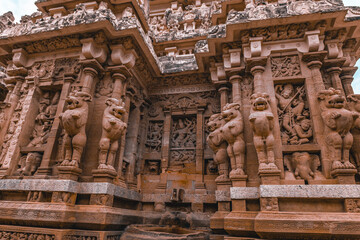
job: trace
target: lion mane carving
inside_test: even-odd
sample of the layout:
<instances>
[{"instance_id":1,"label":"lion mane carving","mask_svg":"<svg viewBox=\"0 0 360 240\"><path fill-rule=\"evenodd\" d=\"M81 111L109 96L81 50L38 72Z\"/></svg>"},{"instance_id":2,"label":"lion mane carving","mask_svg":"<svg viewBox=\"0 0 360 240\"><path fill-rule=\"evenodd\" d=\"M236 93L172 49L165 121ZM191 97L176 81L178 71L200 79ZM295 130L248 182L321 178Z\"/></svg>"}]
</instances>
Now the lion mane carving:
<instances>
[{"instance_id":1,"label":"lion mane carving","mask_svg":"<svg viewBox=\"0 0 360 240\"><path fill-rule=\"evenodd\" d=\"M207 124L208 130L209 128L210 133L207 138L207 142L209 146L214 152L214 161L218 166L219 174L220 176L216 178L215 182L224 181L229 181L229 166L227 152L227 144L221 131L221 128L225 123L220 113L212 115L209 119L209 121Z\"/></svg>"},{"instance_id":2,"label":"lion mane carving","mask_svg":"<svg viewBox=\"0 0 360 240\"><path fill-rule=\"evenodd\" d=\"M333 170L338 169L355 169L354 165L349 161L349 157L350 149L353 143L353 135L349 132L358 116L355 112L350 111L345 108L345 97L341 95L341 91L330 88L328 90L324 90L319 92L318 96L321 106L322 113L321 114L325 127L324 131L329 154L330 154L329 158L333 160L332 167Z\"/></svg>"},{"instance_id":3,"label":"lion mane carving","mask_svg":"<svg viewBox=\"0 0 360 240\"><path fill-rule=\"evenodd\" d=\"M72 166L79 167L81 156L87 140L86 135L85 129L88 117L88 106L87 102L92 102L92 97L87 93L74 91L76 92L71 93L66 100L67 105L67 110L58 116L66 133L64 137L65 141L65 158L61 165L62 166Z\"/></svg>"},{"instance_id":4,"label":"lion mane carving","mask_svg":"<svg viewBox=\"0 0 360 240\"><path fill-rule=\"evenodd\" d=\"M269 98L268 94L262 93L255 93L250 97L252 108L250 113L249 119L252 129L254 133L253 139L256 150L258 156L259 166L259 171L264 170L278 170L278 168L275 164L275 158L273 149L274 143L273 129L274 125L274 116L270 109L269 102Z\"/></svg>"},{"instance_id":5,"label":"lion mane carving","mask_svg":"<svg viewBox=\"0 0 360 240\"><path fill-rule=\"evenodd\" d=\"M99 145L100 150L99 157L99 169L107 169L115 171L114 164L116 153L118 149L118 141L124 132L127 127L126 123L122 121L122 117L126 111L125 107L125 103L120 100L114 98L110 98L106 100L107 107L105 108L102 123L102 134L101 139Z\"/></svg>"}]
</instances>

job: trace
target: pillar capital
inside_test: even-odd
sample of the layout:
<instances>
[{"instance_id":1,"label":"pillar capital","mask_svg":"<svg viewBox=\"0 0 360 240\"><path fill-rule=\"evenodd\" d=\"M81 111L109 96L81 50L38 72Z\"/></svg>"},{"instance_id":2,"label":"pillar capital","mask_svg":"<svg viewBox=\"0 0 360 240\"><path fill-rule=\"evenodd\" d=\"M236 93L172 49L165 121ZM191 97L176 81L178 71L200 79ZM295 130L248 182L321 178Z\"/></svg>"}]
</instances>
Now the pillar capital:
<instances>
[{"instance_id":1,"label":"pillar capital","mask_svg":"<svg viewBox=\"0 0 360 240\"><path fill-rule=\"evenodd\" d=\"M239 75L234 75L229 78L229 82L232 83L236 81L237 82L242 80L242 77Z\"/></svg>"},{"instance_id":2,"label":"pillar capital","mask_svg":"<svg viewBox=\"0 0 360 240\"><path fill-rule=\"evenodd\" d=\"M340 74L342 71L343 70L339 67L330 67L332 68L328 68L326 71L331 74Z\"/></svg>"},{"instance_id":3,"label":"pillar capital","mask_svg":"<svg viewBox=\"0 0 360 240\"><path fill-rule=\"evenodd\" d=\"M253 74L254 75L258 73L263 73L265 71L265 67L261 66L255 66L253 67L252 67L250 71L252 75Z\"/></svg>"},{"instance_id":4,"label":"pillar capital","mask_svg":"<svg viewBox=\"0 0 360 240\"><path fill-rule=\"evenodd\" d=\"M308 68L313 69L320 69L322 66L322 62L318 61L312 61L307 64Z\"/></svg>"}]
</instances>

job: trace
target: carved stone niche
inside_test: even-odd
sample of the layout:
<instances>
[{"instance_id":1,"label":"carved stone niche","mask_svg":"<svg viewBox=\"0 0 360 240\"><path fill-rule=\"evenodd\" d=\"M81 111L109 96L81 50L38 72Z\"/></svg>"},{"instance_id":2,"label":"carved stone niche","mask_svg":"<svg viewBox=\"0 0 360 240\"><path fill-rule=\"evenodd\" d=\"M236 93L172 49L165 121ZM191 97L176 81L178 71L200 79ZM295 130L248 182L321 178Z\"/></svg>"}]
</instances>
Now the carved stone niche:
<instances>
[{"instance_id":1,"label":"carved stone niche","mask_svg":"<svg viewBox=\"0 0 360 240\"><path fill-rule=\"evenodd\" d=\"M146 159L145 164L144 174L153 175L159 175L160 173L160 168L161 160L147 160Z\"/></svg>"},{"instance_id":2,"label":"carved stone niche","mask_svg":"<svg viewBox=\"0 0 360 240\"><path fill-rule=\"evenodd\" d=\"M206 175L218 175L218 167L216 163L215 163L213 159L205 159L205 171Z\"/></svg>"},{"instance_id":3,"label":"carved stone niche","mask_svg":"<svg viewBox=\"0 0 360 240\"><path fill-rule=\"evenodd\" d=\"M149 121L147 136L146 143L145 141L146 148L146 152L151 153L161 153L162 139L164 125L163 121Z\"/></svg>"},{"instance_id":4,"label":"carved stone niche","mask_svg":"<svg viewBox=\"0 0 360 240\"><path fill-rule=\"evenodd\" d=\"M313 131L310 113L309 109L309 105L306 99L305 86L303 85L297 85L289 83L285 84L279 84L275 85L275 94L277 99L278 113L281 132L282 144L285 145L298 145L309 144L313 143Z\"/></svg>"},{"instance_id":5,"label":"carved stone niche","mask_svg":"<svg viewBox=\"0 0 360 240\"><path fill-rule=\"evenodd\" d=\"M285 180L305 180L306 183L314 182L314 180L325 180L325 178L321 172L321 164L319 156L316 154L311 154L307 152L295 152L291 154L284 156L285 172Z\"/></svg>"},{"instance_id":6,"label":"carved stone niche","mask_svg":"<svg viewBox=\"0 0 360 240\"><path fill-rule=\"evenodd\" d=\"M42 160L42 152L30 152L26 153L23 153L19 160L18 169L14 174L14 176L19 176L23 177L28 176L33 176L36 172L40 165Z\"/></svg>"}]
</instances>

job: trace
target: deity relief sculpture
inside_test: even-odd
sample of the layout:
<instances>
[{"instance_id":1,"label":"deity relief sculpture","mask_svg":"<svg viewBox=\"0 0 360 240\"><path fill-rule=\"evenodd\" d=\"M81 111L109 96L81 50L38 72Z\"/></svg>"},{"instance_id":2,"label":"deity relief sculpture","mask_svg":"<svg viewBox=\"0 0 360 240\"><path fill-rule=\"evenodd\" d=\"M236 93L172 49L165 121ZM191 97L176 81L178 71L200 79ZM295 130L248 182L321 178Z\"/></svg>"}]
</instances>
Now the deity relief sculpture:
<instances>
[{"instance_id":1,"label":"deity relief sculpture","mask_svg":"<svg viewBox=\"0 0 360 240\"><path fill-rule=\"evenodd\" d=\"M245 159L245 144L243 134L244 127L242 115L240 109L240 103L231 103L225 105L221 114L222 118L226 121L224 125L220 131L223 135L224 138L228 144L227 151L231 163L231 167L230 178L238 176L245 175L244 169Z\"/></svg>"},{"instance_id":2,"label":"deity relief sculpture","mask_svg":"<svg viewBox=\"0 0 360 240\"><path fill-rule=\"evenodd\" d=\"M283 85L275 85L275 95L277 99L278 113L280 124L282 136L282 141L283 145L299 145L307 143L311 143L313 139L313 134L309 111L305 99L305 91L304 86L299 86L295 87L291 84L287 84Z\"/></svg>"},{"instance_id":3,"label":"deity relief sculpture","mask_svg":"<svg viewBox=\"0 0 360 240\"><path fill-rule=\"evenodd\" d=\"M70 166L79 167L81 156L87 140L85 129L88 117L88 106L87 102L92 102L92 97L87 93L74 91L67 97L66 102L68 106L66 111L62 113L59 117L63 127L66 133L64 137L65 141L65 158L61 165L62 166Z\"/></svg>"},{"instance_id":4,"label":"deity relief sculpture","mask_svg":"<svg viewBox=\"0 0 360 240\"><path fill-rule=\"evenodd\" d=\"M360 168L360 95L358 94L352 94L347 97L349 110L353 111L355 113L359 116L354 122L353 126L351 130L351 134L353 135L353 142L351 150L352 157L354 158L354 161L358 169Z\"/></svg>"},{"instance_id":5,"label":"deity relief sculpture","mask_svg":"<svg viewBox=\"0 0 360 240\"><path fill-rule=\"evenodd\" d=\"M109 98L106 102L107 107L104 111L103 119L102 124L103 129L101 139L99 145L100 150L99 157L99 164L98 169L107 169L115 171L114 166L115 157L119 146L118 141L124 132L128 125L122 120L123 115L126 113L125 104L122 100L118 100L114 98Z\"/></svg>"},{"instance_id":6,"label":"deity relief sculpture","mask_svg":"<svg viewBox=\"0 0 360 240\"><path fill-rule=\"evenodd\" d=\"M23 176L30 176L34 175L41 163L42 158L42 154L41 154L37 152L31 152L21 158L20 161L21 166L20 171L20 175Z\"/></svg>"},{"instance_id":7,"label":"deity relief sculpture","mask_svg":"<svg viewBox=\"0 0 360 240\"><path fill-rule=\"evenodd\" d=\"M288 155L284 156L284 161L285 165L289 171L293 174L296 179L312 180L316 177L324 178L321 173L318 169L320 165L320 160L318 155L310 154L307 152L296 152L291 155Z\"/></svg>"},{"instance_id":8,"label":"deity relief sculpture","mask_svg":"<svg viewBox=\"0 0 360 240\"><path fill-rule=\"evenodd\" d=\"M274 145L273 126L274 128L274 116L271 111L269 103L269 98L268 94L262 93L255 93L250 97L252 107L250 113L249 119L254 135L253 139L257 154L259 163L259 172L263 170L278 170L278 168L275 164L275 159L273 147Z\"/></svg>"},{"instance_id":9,"label":"deity relief sculpture","mask_svg":"<svg viewBox=\"0 0 360 240\"><path fill-rule=\"evenodd\" d=\"M323 90L318 94L318 98L320 102L321 110L322 111L321 115L325 125L324 133L326 142L328 148L329 158L333 161L332 166L332 170L339 169L351 169L355 168L353 164L349 161L350 150L353 144L353 137L350 131L353 125L355 120L360 116L354 112L350 111L345 108L345 97L341 95L341 91L330 88L327 90Z\"/></svg>"},{"instance_id":10,"label":"deity relief sculpture","mask_svg":"<svg viewBox=\"0 0 360 240\"><path fill-rule=\"evenodd\" d=\"M207 138L207 142L209 146L214 152L214 163L218 165L219 176L215 180L216 182L225 181L229 180L229 165L227 153L227 144L221 131L221 128L224 126L225 122L220 113L219 114L215 114L210 117L207 126L210 132Z\"/></svg>"}]
</instances>

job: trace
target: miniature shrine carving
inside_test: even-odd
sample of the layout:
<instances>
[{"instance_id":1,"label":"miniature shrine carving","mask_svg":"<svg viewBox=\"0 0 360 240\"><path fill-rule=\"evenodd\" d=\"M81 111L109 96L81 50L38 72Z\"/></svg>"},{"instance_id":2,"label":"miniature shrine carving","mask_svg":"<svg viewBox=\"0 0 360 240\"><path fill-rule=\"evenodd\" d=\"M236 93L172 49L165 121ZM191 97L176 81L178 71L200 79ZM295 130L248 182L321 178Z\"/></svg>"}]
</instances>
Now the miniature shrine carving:
<instances>
[{"instance_id":1,"label":"miniature shrine carving","mask_svg":"<svg viewBox=\"0 0 360 240\"><path fill-rule=\"evenodd\" d=\"M219 114L215 114L210 117L207 126L210 132L207 138L207 142L210 147L214 153L214 162L218 167L219 175L215 181L225 181L229 180L229 159L227 153L227 144L221 131L221 128L224 126L225 122L220 112Z\"/></svg>"},{"instance_id":2,"label":"miniature shrine carving","mask_svg":"<svg viewBox=\"0 0 360 240\"><path fill-rule=\"evenodd\" d=\"M259 165L259 171L265 170L278 169L278 168L275 164L275 159L273 147L274 145L274 137L272 132L274 127L274 116L271 111L269 103L269 95L262 93L256 93L251 96L251 102L252 106L251 111L249 118L254 135L253 139L257 154Z\"/></svg>"},{"instance_id":3,"label":"miniature shrine carving","mask_svg":"<svg viewBox=\"0 0 360 240\"><path fill-rule=\"evenodd\" d=\"M103 129L101 139L99 145L100 150L99 155L99 169L107 169L115 171L114 166L116 153L119 145L118 141L124 132L128 125L122 121L123 116L126 112L125 107L125 103L118 99L110 98L105 101L107 106L104 112L102 124Z\"/></svg>"},{"instance_id":4,"label":"miniature shrine carving","mask_svg":"<svg viewBox=\"0 0 360 240\"><path fill-rule=\"evenodd\" d=\"M353 137L350 131L353 125L355 120L359 117L355 112L348 111L345 107L345 97L341 95L341 91L330 88L330 89L321 91L318 96L321 106L322 111L321 115L325 125L325 131L326 143L329 150L330 159L333 161L332 165L332 169L351 169L355 168L353 164L349 161L350 148L351 149L353 142Z\"/></svg>"},{"instance_id":5,"label":"miniature shrine carving","mask_svg":"<svg viewBox=\"0 0 360 240\"><path fill-rule=\"evenodd\" d=\"M238 176L245 175L244 169L245 157L245 144L243 135L244 125L242 115L240 109L240 104L236 103L232 103L224 106L223 110L221 114L222 118L227 122L224 125L221 129L221 134L222 132L224 138L228 144L227 151L228 155L230 159L231 167L230 178Z\"/></svg>"},{"instance_id":6,"label":"miniature shrine carving","mask_svg":"<svg viewBox=\"0 0 360 240\"><path fill-rule=\"evenodd\" d=\"M88 106L87 102L93 101L90 95L84 92L72 92L66 100L68 105L68 109L63 113L59 116L66 133L64 137L65 141L65 158L61 165L64 166L72 166L79 167L80 160L84 147L86 143L86 139L85 126L87 121L88 115Z\"/></svg>"}]
</instances>

